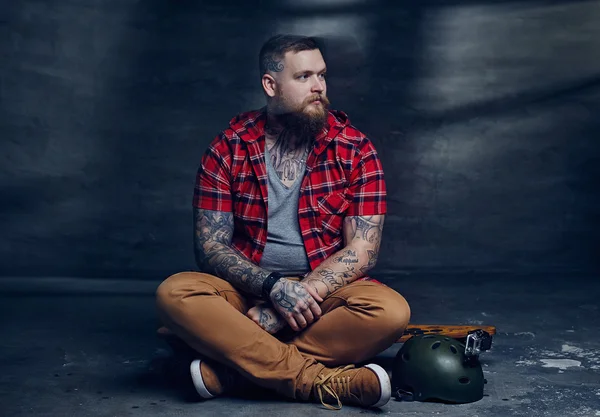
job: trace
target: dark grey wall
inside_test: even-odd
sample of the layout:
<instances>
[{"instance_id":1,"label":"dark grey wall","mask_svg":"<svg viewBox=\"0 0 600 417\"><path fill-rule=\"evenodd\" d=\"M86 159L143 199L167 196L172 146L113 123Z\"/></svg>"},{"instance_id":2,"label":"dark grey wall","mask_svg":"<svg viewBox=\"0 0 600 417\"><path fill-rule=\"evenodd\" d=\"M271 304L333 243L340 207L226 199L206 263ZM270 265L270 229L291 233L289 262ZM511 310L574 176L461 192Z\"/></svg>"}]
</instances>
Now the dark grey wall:
<instances>
[{"instance_id":1,"label":"dark grey wall","mask_svg":"<svg viewBox=\"0 0 600 417\"><path fill-rule=\"evenodd\" d=\"M535 271L596 270L600 264L600 199L597 191L600 166L600 1L418 1L326 1L229 2L90 0L48 2L25 0L1 6L0 13L0 275L158 277L194 266L191 243L191 197L196 167L207 144L235 113L262 106L255 56L265 38L280 31L324 36L330 73L329 86L333 106L348 112L355 125L370 135L378 148L386 171L390 205L379 271L462 269Z\"/></svg>"}]
</instances>

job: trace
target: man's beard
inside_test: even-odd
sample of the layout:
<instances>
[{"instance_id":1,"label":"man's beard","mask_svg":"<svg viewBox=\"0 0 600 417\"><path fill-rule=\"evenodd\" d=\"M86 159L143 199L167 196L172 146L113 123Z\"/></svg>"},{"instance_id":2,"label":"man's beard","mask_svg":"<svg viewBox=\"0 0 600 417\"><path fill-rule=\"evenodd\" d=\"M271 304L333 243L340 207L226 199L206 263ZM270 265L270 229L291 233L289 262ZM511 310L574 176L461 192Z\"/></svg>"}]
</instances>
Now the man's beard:
<instances>
[{"instance_id":1,"label":"man's beard","mask_svg":"<svg viewBox=\"0 0 600 417\"><path fill-rule=\"evenodd\" d=\"M313 143L316 137L323 129L327 120L328 114L327 110L330 104L328 98L323 95L313 95L297 107L292 107L279 97L277 103L274 107L274 115L284 129L288 130L296 138L298 145L303 144L309 144ZM314 111L308 112L304 111L316 100L320 100L321 104L320 108L316 107Z\"/></svg>"}]
</instances>

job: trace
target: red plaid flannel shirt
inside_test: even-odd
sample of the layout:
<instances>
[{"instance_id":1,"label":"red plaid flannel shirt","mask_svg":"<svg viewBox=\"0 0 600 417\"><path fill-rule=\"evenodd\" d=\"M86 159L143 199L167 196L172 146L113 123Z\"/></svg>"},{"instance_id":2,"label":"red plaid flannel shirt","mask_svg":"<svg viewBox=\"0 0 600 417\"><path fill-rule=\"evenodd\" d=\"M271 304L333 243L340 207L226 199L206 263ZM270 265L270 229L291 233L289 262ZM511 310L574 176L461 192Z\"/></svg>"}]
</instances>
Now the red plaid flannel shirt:
<instances>
[{"instance_id":1,"label":"red plaid flannel shirt","mask_svg":"<svg viewBox=\"0 0 600 417\"><path fill-rule=\"evenodd\" d=\"M363 134L351 125L345 113L330 110L326 126L316 139L315 145L306 162L307 171L301 185L298 216L301 231L310 266L313 270L329 256L343 248L342 224L345 216L366 216L386 213L386 190L382 167L372 142ZM244 113L232 119L229 127L218 135L210 144L202 159L197 175L192 206L200 209L233 212L234 224L232 246L255 264L259 265L267 239L268 181L264 155L266 114L264 109Z\"/></svg>"}]
</instances>

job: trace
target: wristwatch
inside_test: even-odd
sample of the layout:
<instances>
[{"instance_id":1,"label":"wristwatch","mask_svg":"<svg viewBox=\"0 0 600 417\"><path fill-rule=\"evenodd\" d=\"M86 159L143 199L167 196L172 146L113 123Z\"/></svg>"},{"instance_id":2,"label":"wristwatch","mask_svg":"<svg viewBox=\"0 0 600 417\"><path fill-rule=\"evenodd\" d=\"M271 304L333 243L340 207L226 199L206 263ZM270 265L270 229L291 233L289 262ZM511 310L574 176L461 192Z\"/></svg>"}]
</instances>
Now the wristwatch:
<instances>
[{"instance_id":1,"label":"wristwatch","mask_svg":"<svg viewBox=\"0 0 600 417\"><path fill-rule=\"evenodd\" d=\"M264 299L268 300L270 296L271 291L276 282L280 279L283 278L283 275L277 272L271 272L263 282L262 289L262 294Z\"/></svg>"}]
</instances>

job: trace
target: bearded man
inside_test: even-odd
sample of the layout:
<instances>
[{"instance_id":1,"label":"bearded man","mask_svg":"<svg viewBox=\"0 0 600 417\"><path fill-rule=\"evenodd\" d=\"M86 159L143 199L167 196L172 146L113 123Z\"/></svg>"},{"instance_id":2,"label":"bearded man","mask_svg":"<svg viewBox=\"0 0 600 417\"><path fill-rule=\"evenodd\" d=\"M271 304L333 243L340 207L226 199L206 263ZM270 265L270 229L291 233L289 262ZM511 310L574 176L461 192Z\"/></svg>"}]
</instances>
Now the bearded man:
<instances>
[{"instance_id":1,"label":"bearded man","mask_svg":"<svg viewBox=\"0 0 600 417\"><path fill-rule=\"evenodd\" d=\"M410 317L410 308L402 295L366 275L376 265L386 210L386 190L381 163L370 139L351 125L346 113L328 109L325 62L314 38L278 34L262 46L259 57L262 88L266 97L266 107L238 115L209 145L198 170L193 200L195 253L200 272L182 272L169 277L157 288L157 307L165 327L192 349L196 357L188 363L187 374L199 397L209 399L251 385L268 388L295 400L321 402L328 408L340 408L345 404L379 408L389 401L392 390L387 372L375 363L360 366L393 344L404 332Z\"/></svg>"}]
</instances>

